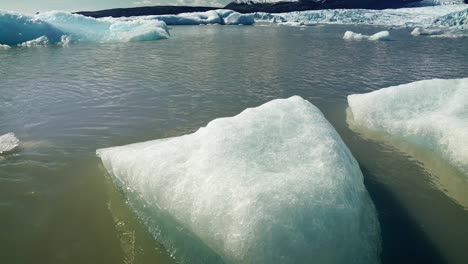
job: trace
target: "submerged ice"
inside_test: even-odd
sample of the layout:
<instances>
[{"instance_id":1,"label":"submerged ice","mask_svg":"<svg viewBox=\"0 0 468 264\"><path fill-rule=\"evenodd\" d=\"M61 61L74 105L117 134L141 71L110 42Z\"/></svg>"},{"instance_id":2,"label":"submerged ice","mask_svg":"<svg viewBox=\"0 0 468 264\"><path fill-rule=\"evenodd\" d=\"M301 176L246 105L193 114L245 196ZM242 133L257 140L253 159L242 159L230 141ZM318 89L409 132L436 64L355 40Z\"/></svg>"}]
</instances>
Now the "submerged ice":
<instances>
[{"instance_id":1,"label":"submerged ice","mask_svg":"<svg viewBox=\"0 0 468 264\"><path fill-rule=\"evenodd\" d=\"M216 119L194 133L183 136L97 150L97 154L102 160L105 167L127 194L142 219L149 219L155 211L167 216L179 226L172 231L183 229L185 234L191 234L228 263L300 263L313 259L318 263L378 263L380 248L379 226L375 210L363 183L363 177L358 164L335 130L318 109L302 98L297 96L287 99L274 100L256 108L247 109L235 117ZM163 241L166 246L177 254L188 251L190 262L204 262L202 254L186 241ZM156 221L148 228L159 237L165 227ZM134 205L143 202L144 207Z\"/></svg>"},{"instance_id":2,"label":"submerged ice","mask_svg":"<svg viewBox=\"0 0 468 264\"><path fill-rule=\"evenodd\" d=\"M348 96L348 101L353 117L353 122L372 131L381 132L414 144L419 147L439 155L468 177L468 78L447 80L439 79L421 81L383 89L369 93L352 95Z\"/></svg>"},{"instance_id":3,"label":"submerged ice","mask_svg":"<svg viewBox=\"0 0 468 264\"><path fill-rule=\"evenodd\" d=\"M15 136L13 133L10 133L0 136L0 154L10 151L17 147L19 143L19 141Z\"/></svg>"}]
</instances>

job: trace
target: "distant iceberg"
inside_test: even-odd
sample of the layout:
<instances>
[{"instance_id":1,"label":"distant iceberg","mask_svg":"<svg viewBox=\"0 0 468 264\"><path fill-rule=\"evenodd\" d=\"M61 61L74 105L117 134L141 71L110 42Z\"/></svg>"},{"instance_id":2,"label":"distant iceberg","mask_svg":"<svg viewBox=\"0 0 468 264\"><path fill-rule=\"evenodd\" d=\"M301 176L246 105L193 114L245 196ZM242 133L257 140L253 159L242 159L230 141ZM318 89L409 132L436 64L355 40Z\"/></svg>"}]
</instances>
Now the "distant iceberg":
<instances>
[{"instance_id":1,"label":"distant iceberg","mask_svg":"<svg viewBox=\"0 0 468 264\"><path fill-rule=\"evenodd\" d=\"M383 133L410 143L440 156L468 177L468 78L447 80L439 79L421 81L383 89L369 93L352 95L348 96L348 101L352 116L353 122L372 131Z\"/></svg>"},{"instance_id":2,"label":"distant iceberg","mask_svg":"<svg viewBox=\"0 0 468 264\"><path fill-rule=\"evenodd\" d=\"M369 40L373 41L386 40L390 40L390 33L387 31L382 31L374 34L370 36L357 33L350 31L346 31L343 37L343 39L348 40Z\"/></svg>"},{"instance_id":3,"label":"distant iceberg","mask_svg":"<svg viewBox=\"0 0 468 264\"><path fill-rule=\"evenodd\" d=\"M155 20L134 19L131 21L121 21L113 19L96 19L66 12L55 11L43 13L33 16L28 16L17 13L0 11L0 44L11 46L21 44L28 46L62 43L64 39L76 42L121 42L164 39L169 36L167 25L163 22Z\"/></svg>"},{"instance_id":4,"label":"distant iceberg","mask_svg":"<svg viewBox=\"0 0 468 264\"><path fill-rule=\"evenodd\" d=\"M0 136L0 154L10 151L17 147L19 143L19 141L15 136L13 133L10 133Z\"/></svg>"},{"instance_id":5,"label":"distant iceberg","mask_svg":"<svg viewBox=\"0 0 468 264\"><path fill-rule=\"evenodd\" d=\"M220 9L218 10L214 10L203 12L183 13L176 15L158 15L137 17L123 18L119 18L119 20L132 20L137 18L141 19L150 20L157 20L165 22L168 25L205 25L209 24L232 25L251 25L255 23L253 14L242 14L235 12L231 10Z\"/></svg>"},{"instance_id":6,"label":"distant iceberg","mask_svg":"<svg viewBox=\"0 0 468 264\"><path fill-rule=\"evenodd\" d=\"M181 262L206 263L209 254L200 249L200 245L226 263L304 263L313 260L319 263L379 263L380 247L380 231L375 209L363 183L363 177L358 164L338 134L317 108L302 98L297 96L287 99L274 100L256 108L247 109L235 117L215 119L193 134L117 147L97 150L97 155L102 159L104 166L126 193L130 203L152 232Z\"/></svg>"}]
</instances>

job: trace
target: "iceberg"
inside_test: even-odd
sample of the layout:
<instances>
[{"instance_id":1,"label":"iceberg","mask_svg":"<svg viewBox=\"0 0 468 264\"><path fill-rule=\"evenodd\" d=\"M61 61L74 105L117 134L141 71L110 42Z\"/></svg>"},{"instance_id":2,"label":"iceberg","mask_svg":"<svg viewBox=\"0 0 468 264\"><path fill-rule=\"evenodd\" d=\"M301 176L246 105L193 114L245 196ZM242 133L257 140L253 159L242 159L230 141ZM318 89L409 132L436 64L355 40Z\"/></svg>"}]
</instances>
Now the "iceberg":
<instances>
[{"instance_id":1,"label":"iceberg","mask_svg":"<svg viewBox=\"0 0 468 264\"><path fill-rule=\"evenodd\" d=\"M203 12L182 13L177 15L156 15L139 17L121 18L119 20L131 20L137 18L148 20L157 20L162 21L168 25L206 25L210 24L231 25L251 25L255 23L254 16L253 14L241 14L237 12L230 10L222 9L214 10Z\"/></svg>"},{"instance_id":2,"label":"iceberg","mask_svg":"<svg viewBox=\"0 0 468 264\"><path fill-rule=\"evenodd\" d=\"M433 38L463 38L468 37L468 31L456 29L446 30L430 28L423 29L425 28L415 28L411 33L411 35L416 37L419 36L429 36Z\"/></svg>"},{"instance_id":3,"label":"iceberg","mask_svg":"<svg viewBox=\"0 0 468 264\"><path fill-rule=\"evenodd\" d=\"M0 136L0 154L10 151L17 147L19 143L19 140L15 137L14 133L10 133Z\"/></svg>"},{"instance_id":4,"label":"iceberg","mask_svg":"<svg viewBox=\"0 0 468 264\"><path fill-rule=\"evenodd\" d=\"M305 263L312 259L319 263L378 263L380 251L380 230L375 209L363 183L363 176L357 162L332 126L315 106L298 96L287 99L277 99L255 108L247 109L233 117L215 119L192 134L176 137L96 150L104 166L125 193L131 205L156 238L163 243L181 262L206 263L206 253L202 253L197 244L201 244L226 263ZM187 236L180 240L181 234ZM159 220L150 220L159 216Z\"/></svg>"},{"instance_id":5,"label":"iceberg","mask_svg":"<svg viewBox=\"0 0 468 264\"><path fill-rule=\"evenodd\" d=\"M428 36L434 35L438 35L443 34L443 31L440 29L436 29L422 28L416 27L418 28L414 28L414 29L410 34L413 36L429 35Z\"/></svg>"},{"instance_id":6,"label":"iceberg","mask_svg":"<svg viewBox=\"0 0 468 264\"><path fill-rule=\"evenodd\" d=\"M390 40L390 33L387 31L382 31L374 34L370 36L357 33L350 31L346 31L343 37L343 39L348 40L369 40L373 41L386 40Z\"/></svg>"},{"instance_id":7,"label":"iceberg","mask_svg":"<svg viewBox=\"0 0 468 264\"><path fill-rule=\"evenodd\" d=\"M348 101L352 116L352 122L359 126L409 143L441 157L455 168L468 177L468 119L468 78L463 79L439 79L427 80L386 88L365 94L357 94L348 96Z\"/></svg>"},{"instance_id":8,"label":"iceberg","mask_svg":"<svg viewBox=\"0 0 468 264\"><path fill-rule=\"evenodd\" d=\"M28 16L17 13L0 11L0 44L12 46L12 45L25 44L24 46L42 45L47 42L49 44L61 44L65 38L68 42L121 42L151 40L155 40L167 38L169 34L166 24L163 22L155 20L135 19L128 21L122 21L110 18L96 19L66 12L54 11L43 13L33 16Z\"/></svg>"}]
</instances>

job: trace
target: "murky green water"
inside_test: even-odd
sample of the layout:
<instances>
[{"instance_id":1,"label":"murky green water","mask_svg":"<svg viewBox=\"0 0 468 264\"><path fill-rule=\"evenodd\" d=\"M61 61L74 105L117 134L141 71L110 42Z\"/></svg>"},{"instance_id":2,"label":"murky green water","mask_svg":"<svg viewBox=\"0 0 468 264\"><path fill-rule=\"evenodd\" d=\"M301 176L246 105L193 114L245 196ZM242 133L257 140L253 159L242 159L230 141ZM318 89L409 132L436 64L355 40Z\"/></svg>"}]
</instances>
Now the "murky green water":
<instances>
[{"instance_id":1,"label":"murky green water","mask_svg":"<svg viewBox=\"0 0 468 264\"><path fill-rule=\"evenodd\" d=\"M150 233L128 206L122 192L115 187L95 156L95 150L99 148L190 133L215 118L234 115L246 108L259 105L272 99L300 95L320 108L341 135L360 163L366 179L366 184L377 208L382 228L384 263L468 263L468 197L468 184L464 177L431 154L364 131L352 132L346 122L346 96L422 79L468 77L468 39L438 39L409 36L409 30L393 30L393 42L347 42L340 39L346 30L368 33L381 30L369 27L318 26L303 29L286 27L189 26L172 28L169 41L108 44L78 44L63 48L16 48L0 53L0 134L14 131L22 143L20 148L0 159L0 263L173 263L171 256Z\"/></svg>"}]
</instances>

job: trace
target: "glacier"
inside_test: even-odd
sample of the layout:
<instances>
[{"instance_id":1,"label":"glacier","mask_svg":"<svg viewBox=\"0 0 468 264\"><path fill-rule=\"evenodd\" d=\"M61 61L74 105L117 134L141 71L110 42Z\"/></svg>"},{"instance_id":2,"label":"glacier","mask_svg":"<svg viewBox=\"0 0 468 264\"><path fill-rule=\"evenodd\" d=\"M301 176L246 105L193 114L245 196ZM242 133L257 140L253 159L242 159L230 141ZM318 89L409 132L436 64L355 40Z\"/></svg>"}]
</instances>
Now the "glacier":
<instances>
[{"instance_id":1,"label":"glacier","mask_svg":"<svg viewBox=\"0 0 468 264\"><path fill-rule=\"evenodd\" d=\"M7 134L0 136L0 154L10 151L14 149L18 146L19 142L14 133L7 133Z\"/></svg>"},{"instance_id":2,"label":"glacier","mask_svg":"<svg viewBox=\"0 0 468 264\"><path fill-rule=\"evenodd\" d=\"M130 203L155 237L165 245L180 261L180 254L184 254L188 263L207 263L197 245L203 244L226 263L303 263L313 259L318 263L379 263L380 245L380 230L375 209L363 182L363 177L358 164L336 131L315 106L298 96L274 100L255 108L247 109L233 117L215 119L192 134L116 147L97 150L97 154L102 160L104 166L125 193ZM175 227L169 228L164 220L150 220L159 215L163 215L162 219L169 218ZM190 237L176 241L181 233ZM191 239L200 243L190 243Z\"/></svg>"},{"instance_id":3,"label":"glacier","mask_svg":"<svg viewBox=\"0 0 468 264\"><path fill-rule=\"evenodd\" d=\"M382 10L356 9L315 10L274 14L270 13L254 13L255 22L295 22L309 25L318 24L343 24L405 27L425 27L434 26L445 27L460 26L462 27L467 25L466 16L468 9L468 5L463 4L451 5L428 6L413 8L386 9Z\"/></svg>"},{"instance_id":4,"label":"glacier","mask_svg":"<svg viewBox=\"0 0 468 264\"><path fill-rule=\"evenodd\" d=\"M373 41L386 40L390 40L390 33L387 31L382 31L374 34L370 36L357 33L350 31L346 31L343 37L343 39L348 40L369 40Z\"/></svg>"},{"instance_id":5,"label":"glacier","mask_svg":"<svg viewBox=\"0 0 468 264\"><path fill-rule=\"evenodd\" d=\"M382 89L365 94L357 94L348 96L348 102L352 115L352 122L361 127L396 138L433 153L442 158L452 166L468 177L468 119L468 78L462 79L441 79L425 80Z\"/></svg>"},{"instance_id":6,"label":"glacier","mask_svg":"<svg viewBox=\"0 0 468 264\"><path fill-rule=\"evenodd\" d=\"M131 21L121 21L109 18L101 19L96 19L66 12L56 11L45 12L34 16L28 16L13 12L0 11L0 44L12 46L15 45L30 46L63 43L64 39L73 42L121 42L151 40L155 40L167 38L169 34L167 26L164 22L153 20L135 19Z\"/></svg>"}]
</instances>

